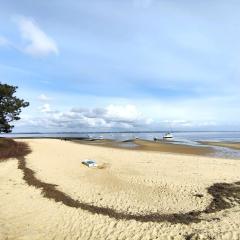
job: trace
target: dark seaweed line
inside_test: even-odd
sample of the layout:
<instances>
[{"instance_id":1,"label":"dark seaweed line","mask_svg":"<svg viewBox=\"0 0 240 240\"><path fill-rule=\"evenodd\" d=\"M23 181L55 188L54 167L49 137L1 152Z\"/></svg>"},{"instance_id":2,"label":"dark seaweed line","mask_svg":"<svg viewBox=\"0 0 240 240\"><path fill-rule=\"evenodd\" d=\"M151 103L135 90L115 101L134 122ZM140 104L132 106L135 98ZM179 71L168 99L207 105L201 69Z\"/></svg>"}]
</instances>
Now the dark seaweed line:
<instances>
[{"instance_id":1,"label":"dark seaweed line","mask_svg":"<svg viewBox=\"0 0 240 240\"><path fill-rule=\"evenodd\" d=\"M204 211L193 211L185 213L167 214L163 214L155 213L144 215L131 214L120 212L110 208L105 207L101 207L92 205L75 200L68 195L61 191L55 188L58 186L56 185L43 182L35 177L35 172L31 169L26 166L26 159L23 157L18 158L18 159L18 168L23 171L23 178L28 185L40 189L44 197L61 203L69 207L76 208L80 208L93 214L99 214L113 218L117 220L134 220L142 222L169 222L175 224L179 223L184 224L197 223L203 220L201 217L201 214L207 214L216 212L233 207L237 204L240 204L240 182L230 183L232 184L224 183L218 183L214 184L207 189L209 194L214 198ZM231 204L228 200L232 200Z\"/></svg>"}]
</instances>

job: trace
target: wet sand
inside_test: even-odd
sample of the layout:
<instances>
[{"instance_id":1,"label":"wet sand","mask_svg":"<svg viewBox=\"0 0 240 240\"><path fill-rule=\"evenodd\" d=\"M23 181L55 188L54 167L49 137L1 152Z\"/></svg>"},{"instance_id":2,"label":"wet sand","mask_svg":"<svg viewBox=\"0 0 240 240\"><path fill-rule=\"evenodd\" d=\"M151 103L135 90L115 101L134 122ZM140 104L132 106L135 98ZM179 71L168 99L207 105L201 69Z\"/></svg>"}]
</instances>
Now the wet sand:
<instances>
[{"instance_id":1,"label":"wet sand","mask_svg":"<svg viewBox=\"0 0 240 240\"><path fill-rule=\"evenodd\" d=\"M184 144L171 143L170 141L153 141L138 139L134 140L129 140L122 142L118 142L111 140L102 140L90 141L78 140L74 140L74 142L82 144L98 146L103 146L113 148L120 148L133 150L148 151L153 151L169 153L175 153L191 155L199 155L206 156L211 155L214 151L214 149L210 147L198 146L192 146Z\"/></svg>"},{"instance_id":2,"label":"wet sand","mask_svg":"<svg viewBox=\"0 0 240 240\"><path fill-rule=\"evenodd\" d=\"M140 147L136 149L151 151L156 151L173 153L190 154L203 155L207 155L213 152L213 149L209 148L210 147L191 146L182 144L170 143L169 143L165 141L157 141L157 142L142 140L135 140L134 142Z\"/></svg>"},{"instance_id":3,"label":"wet sand","mask_svg":"<svg viewBox=\"0 0 240 240\"><path fill-rule=\"evenodd\" d=\"M238 142L215 142L211 141L213 142L207 141L200 141L199 143L212 146L226 147L231 149L240 150L240 143Z\"/></svg>"},{"instance_id":4,"label":"wet sand","mask_svg":"<svg viewBox=\"0 0 240 240\"><path fill-rule=\"evenodd\" d=\"M30 139L25 141L33 151L27 156L0 162L0 239L122 239L239 239L240 233L240 184L239 180L240 161L204 157L195 155L166 154L158 151L135 151L117 148L94 146L52 139ZM101 167L93 169L88 168L81 164L81 160L88 159L95 159Z\"/></svg>"}]
</instances>

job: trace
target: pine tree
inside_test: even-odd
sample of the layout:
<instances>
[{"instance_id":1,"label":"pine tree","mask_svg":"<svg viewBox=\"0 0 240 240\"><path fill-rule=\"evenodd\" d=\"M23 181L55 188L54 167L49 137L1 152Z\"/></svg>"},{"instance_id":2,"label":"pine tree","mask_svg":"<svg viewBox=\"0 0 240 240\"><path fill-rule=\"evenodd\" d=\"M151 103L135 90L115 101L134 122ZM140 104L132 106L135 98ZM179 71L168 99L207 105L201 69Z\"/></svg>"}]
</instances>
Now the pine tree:
<instances>
[{"instance_id":1,"label":"pine tree","mask_svg":"<svg viewBox=\"0 0 240 240\"><path fill-rule=\"evenodd\" d=\"M24 101L23 99L20 99L15 96L14 96L18 87L17 86L13 86L6 84L2 84L0 81L0 133L7 133L11 132L14 125L11 125L12 122L20 119L19 115L20 115L22 108L29 106L29 103Z\"/></svg>"}]
</instances>

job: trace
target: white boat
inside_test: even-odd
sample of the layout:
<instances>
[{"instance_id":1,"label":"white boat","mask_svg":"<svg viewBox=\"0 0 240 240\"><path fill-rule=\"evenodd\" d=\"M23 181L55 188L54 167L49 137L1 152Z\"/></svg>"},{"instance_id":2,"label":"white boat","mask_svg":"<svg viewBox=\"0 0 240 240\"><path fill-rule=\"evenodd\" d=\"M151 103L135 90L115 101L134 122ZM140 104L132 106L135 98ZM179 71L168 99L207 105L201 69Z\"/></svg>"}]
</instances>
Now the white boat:
<instances>
[{"instance_id":1,"label":"white boat","mask_svg":"<svg viewBox=\"0 0 240 240\"><path fill-rule=\"evenodd\" d=\"M86 165L88 167L92 168L93 167L97 167L98 166L95 160L91 160L87 159L83 161L82 160L82 164Z\"/></svg>"},{"instance_id":2,"label":"white boat","mask_svg":"<svg viewBox=\"0 0 240 240\"><path fill-rule=\"evenodd\" d=\"M163 139L173 139L173 137L172 133L168 132L163 135Z\"/></svg>"}]
</instances>

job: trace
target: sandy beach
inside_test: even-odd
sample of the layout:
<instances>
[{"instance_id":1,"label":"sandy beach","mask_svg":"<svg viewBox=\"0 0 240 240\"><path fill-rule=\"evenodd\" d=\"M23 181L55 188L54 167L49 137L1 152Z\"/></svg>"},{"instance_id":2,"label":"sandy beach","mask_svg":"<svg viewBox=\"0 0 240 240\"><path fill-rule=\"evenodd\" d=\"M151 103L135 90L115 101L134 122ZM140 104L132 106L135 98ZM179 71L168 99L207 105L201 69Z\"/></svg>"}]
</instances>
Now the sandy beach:
<instances>
[{"instance_id":1,"label":"sandy beach","mask_svg":"<svg viewBox=\"0 0 240 240\"><path fill-rule=\"evenodd\" d=\"M25 157L0 161L0 239L142 239L240 239L240 160L220 159L196 155L185 155L177 153L166 153L157 151L131 150L101 146L89 145L53 139L26 139L18 140L28 144L32 152ZM80 163L85 159L94 159L100 164L98 168L90 169Z\"/></svg>"}]
</instances>

